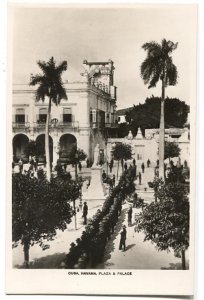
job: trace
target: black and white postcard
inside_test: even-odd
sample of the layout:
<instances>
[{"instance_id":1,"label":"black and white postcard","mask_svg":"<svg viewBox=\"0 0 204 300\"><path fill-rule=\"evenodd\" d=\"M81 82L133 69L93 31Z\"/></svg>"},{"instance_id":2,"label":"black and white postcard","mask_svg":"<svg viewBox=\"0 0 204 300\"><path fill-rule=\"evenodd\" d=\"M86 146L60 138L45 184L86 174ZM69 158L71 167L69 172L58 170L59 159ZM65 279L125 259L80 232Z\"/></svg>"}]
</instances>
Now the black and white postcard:
<instances>
[{"instance_id":1,"label":"black and white postcard","mask_svg":"<svg viewBox=\"0 0 204 300\"><path fill-rule=\"evenodd\" d=\"M138 4L58 5L10 4L8 11L9 70L7 120L7 192L6 291L10 294L168 295L193 295L194 269L195 151L197 19L197 6L192 4Z\"/></svg>"}]
</instances>

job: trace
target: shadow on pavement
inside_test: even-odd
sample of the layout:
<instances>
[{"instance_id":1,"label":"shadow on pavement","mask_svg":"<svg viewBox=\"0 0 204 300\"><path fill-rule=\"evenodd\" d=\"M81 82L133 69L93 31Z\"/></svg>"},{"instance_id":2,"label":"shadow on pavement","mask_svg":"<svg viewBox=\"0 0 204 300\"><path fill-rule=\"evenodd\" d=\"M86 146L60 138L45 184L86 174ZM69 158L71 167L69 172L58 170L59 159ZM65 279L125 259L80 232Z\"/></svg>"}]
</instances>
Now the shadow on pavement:
<instances>
[{"instance_id":1,"label":"shadow on pavement","mask_svg":"<svg viewBox=\"0 0 204 300\"><path fill-rule=\"evenodd\" d=\"M126 208L122 210L121 215L118 220L117 224L116 224L114 232L111 236L111 240L107 242L106 249L105 247L105 252L104 256L103 263L96 267L99 268L103 269L107 266L110 266L110 263L106 263L108 259L112 258L111 257L111 253L115 250L114 241L118 235L122 228L122 226L126 218L126 216L128 208ZM119 251L117 248L116 251L118 250ZM112 263L111 265L113 265Z\"/></svg>"},{"instance_id":2,"label":"shadow on pavement","mask_svg":"<svg viewBox=\"0 0 204 300\"><path fill-rule=\"evenodd\" d=\"M126 250L127 251L134 247L136 244L130 244L132 245L127 245Z\"/></svg>"},{"instance_id":3,"label":"shadow on pavement","mask_svg":"<svg viewBox=\"0 0 204 300\"><path fill-rule=\"evenodd\" d=\"M48 255L35 260L30 262L29 267L29 269L59 269L61 268L61 264L64 259L65 259L66 255L66 253L56 253L52 255ZM24 265L16 265L15 268L22 269L26 268L25 267Z\"/></svg>"}]
</instances>

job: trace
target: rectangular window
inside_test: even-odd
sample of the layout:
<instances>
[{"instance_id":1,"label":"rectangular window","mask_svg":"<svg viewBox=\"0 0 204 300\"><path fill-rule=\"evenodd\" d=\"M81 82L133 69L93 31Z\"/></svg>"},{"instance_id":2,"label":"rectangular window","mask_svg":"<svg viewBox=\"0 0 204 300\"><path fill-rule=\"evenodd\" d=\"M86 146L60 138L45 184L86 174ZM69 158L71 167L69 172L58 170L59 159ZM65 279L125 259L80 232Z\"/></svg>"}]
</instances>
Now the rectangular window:
<instances>
[{"instance_id":1,"label":"rectangular window","mask_svg":"<svg viewBox=\"0 0 204 300\"><path fill-rule=\"evenodd\" d=\"M71 108L64 108L63 111L63 123L71 123L72 121L72 115Z\"/></svg>"},{"instance_id":2,"label":"rectangular window","mask_svg":"<svg viewBox=\"0 0 204 300\"><path fill-rule=\"evenodd\" d=\"M38 118L39 123L46 123L47 113L47 108L41 108L39 111L39 120Z\"/></svg>"},{"instance_id":3,"label":"rectangular window","mask_svg":"<svg viewBox=\"0 0 204 300\"><path fill-rule=\"evenodd\" d=\"M16 109L16 114L15 119L16 123L25 123L25 109L19 108L20 109Z\"/></svg>"}]
</instances>

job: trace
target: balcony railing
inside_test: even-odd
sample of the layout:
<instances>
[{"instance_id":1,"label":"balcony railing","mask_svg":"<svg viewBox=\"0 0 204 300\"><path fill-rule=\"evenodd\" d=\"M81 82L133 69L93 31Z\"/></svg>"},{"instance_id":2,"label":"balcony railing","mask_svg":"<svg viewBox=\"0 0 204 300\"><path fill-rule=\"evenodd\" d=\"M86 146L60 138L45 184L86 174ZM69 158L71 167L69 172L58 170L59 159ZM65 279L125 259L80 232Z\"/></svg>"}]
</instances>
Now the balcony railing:
<instances>
[{"instance_id":1,"label":"balcony railing","mask_svg":"<svg viewBox=\"0 0 204 300\"><path fill-rule=\"evenodd\" d=\"M56 125L57 128L64 129L78 129L79 127L79 122L75 121L76 122L66 122L60 121L62 122L58 122Z\"/></svg>"},{"instance_id":2,"label":"balcony railing","mask_svg":"<svg viewBox=\"0 0 204 300\"><path fill-rule=\"evenodd\" d=\"M28 122L12 122L12 126L13 130L19 130L17 129L21 130L25 130L29 128L30 127L30 123Z\"/></svg>"},{"instance_id":3,"label":"balcony railing","mask_svg":"<svg viewBox=\"0 0 204 300\"><path fill-rule=\"evenodd\" d=\"M117 128L118 126L118 124L114 123L103 123L91 122L90 124L91 128Z\"/></svg>"}]
</instances>

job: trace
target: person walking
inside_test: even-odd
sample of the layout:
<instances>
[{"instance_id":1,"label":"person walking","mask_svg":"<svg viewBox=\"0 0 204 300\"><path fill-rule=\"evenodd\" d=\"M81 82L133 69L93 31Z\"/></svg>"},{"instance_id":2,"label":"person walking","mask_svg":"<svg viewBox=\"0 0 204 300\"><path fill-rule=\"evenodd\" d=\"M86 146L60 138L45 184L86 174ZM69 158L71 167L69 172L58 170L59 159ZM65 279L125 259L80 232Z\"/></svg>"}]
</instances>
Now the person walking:
<instances>
[{"instance_id":1,"label":"person walking","mask_svg":"<svg viewBox=\"0 0 204 300\"><path fill-rule=\"evenodd\" d=\"M139 172L139 185L141 185L141 183L142 177L141 172Z\"/></svg>"},{"instance_id":2,"label":"person walking","mask_svg":"<svg viewBox=\"0 0 204 300\"><path fill-rule=\"evenodd\" d=\"M148 158L147 163L147 168L151 167L150 166L150 160Z\"/></svg>"},{"instance_id":3,"label":"person walking","mask_svg":"<svg viewBox=\"0 0 204 300\"><path fill-rule=\"evenodd\" d=\"M80 161L78 164L79 171L81 172L82 168L82 165Z\"/></svg>"},{"instance_id":4,"label":"person walking","mask_svg":"<svg viewBox=\"0 0 204 300\"><path fill-rule=\"evenodd\" d=\"M137 202L138 196L136 192L133 197L133 208L136 208L137 206Z\"/></svg>"},{"instance_id":5,"label":"person walking","mask_svg":"<svg viewBox=\"0 0 204 300\"><path fill-rule=\"evenodd\" d=\"M107 177L107 176L105 172L105 170L103 170L102 175L102 179L105 184Z\"/></svg>"},{"instance_id":6,"label":"person walking","mask_svg":"<svg viewBox=\"0 0 204 300\"><path fill-rule=\"evenodd\" d=\"M33 164L35 172L37 171L38 162L37 161L36 157L34 155L33 160Z\"/></svg>"},{"instance_id":7,"label":"person walking","mask_svg":"<svg viewBox=\"0 0 204 300\"><path fill-rule=\"evenodd\" d=\"M145 168L144 161L141 165L142 173L144 173Z\"/></svg>"},{"instance_id":8,"label":"person walking","mask_svg":"<svg viewBox=\"0 0 204 300\"><path fill-rule=\"evenodd\" d=\"M91 167L90 166L90 163L88 158L87 157L86 164L87 168Z\"/></svg>"},{"instance_id":9,"label":"person walking","mask_svg":"<svg viewBox=\"0 0 204 300\"><path fill-rule=\"evenodd\" d=\"M113 160L112 158L109 165L110 173L112 173L113 165Z\"/></svg>"},{"instance_id":10,"label":"person walking","mask_svg":"<svg viewBox=\"0 0 204 300\"><path fill-rule=\"evenodd\" d=\"M132 215L133 209L132 211L132 206L130 206L128 212L128 226L131 226L132 224Z\"/></svg>"},{"instance_id":11,"label":"person walking","mask_svg":"<svg viewBox=\"0 0 204 300\"><path fill-rule=\"evenodd\" d=\"M113 174L112 181L113 187L115 187L115 174Z\"/></svg>"},{"instance_id":12,"label":"person walking","mask_svg":"<svg viewBox=\"0 0 204 300\"><path fill-rule=\"evenodd\" d=\"M133 160L133 164L135 167L136 163L136 160L134 158Z\"/></svg>"},{"instance_id":13,"label":"person walking","mask_svg":"<svg viewBox=\"0 0 204 300\"><path fill-rule=\"evenodd\" d=\"M18 163L19 167L19 172L22 173L23 169L23 160L22 162L21 157Z\"/></svg>"},{"instance_id":14,"label":"person walking","mask_svg":"<svg viewBox=\"0 0 204 300\"><path fill-rule=\"evenodd\" d=\"M88 203L84 202L83 211L83 215L82 216L84 219L84 223L82 224L86 225L87 223L88 208L87 204Z\"/></svg>"},{"instance_id":15,"label":"person walking","mask_svg":"<svg viewBox=\"0 0 204 300\"><path fill-rule=\"evenodd\" d=\"M124 168L125 172L127 169L127 163L125 161Z\"/></svg>"},{"instance_id":16,"label":"person walking","mask_svg":"<svg viewBox=\"0 0 204 300\"><path fill-rule=\"evenodd\" d=\"M123 225L123 228L121 232L120 233L120 237L119 250L124 250L125 252L126 248L126 236L127 234L126 227L127 226Z\"/></svg>"}]
</instances>

